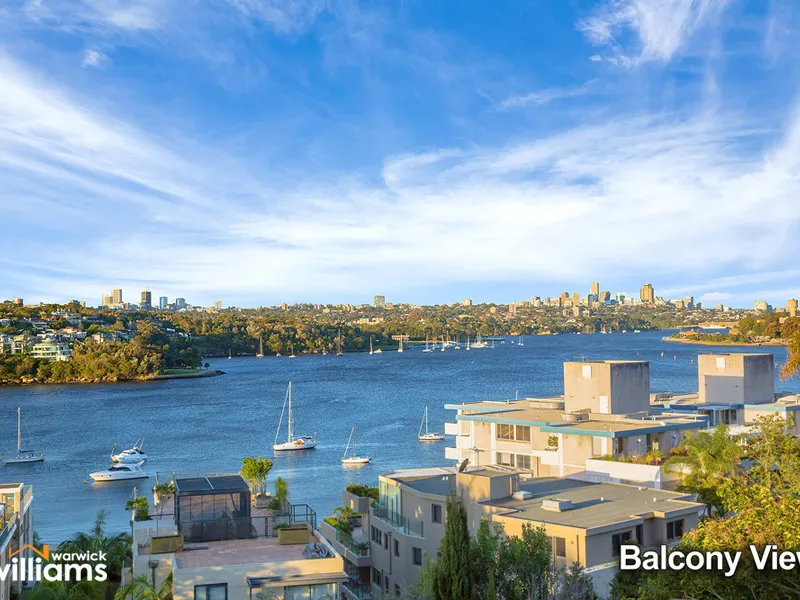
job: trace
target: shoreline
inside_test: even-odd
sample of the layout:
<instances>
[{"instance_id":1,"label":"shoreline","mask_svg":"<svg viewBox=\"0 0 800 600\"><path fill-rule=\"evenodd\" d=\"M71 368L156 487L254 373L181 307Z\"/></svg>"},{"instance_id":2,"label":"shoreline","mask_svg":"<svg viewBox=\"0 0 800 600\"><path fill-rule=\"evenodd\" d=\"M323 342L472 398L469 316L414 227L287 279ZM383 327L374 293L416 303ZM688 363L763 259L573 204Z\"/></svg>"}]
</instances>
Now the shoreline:
<instances>
[{"instance_id":1,"label":"shoreline","mask_svg":"<svg viewBox=\"0 0 800 600\"><path fill-rule=\"evenodd\" d=\"M758 347L785 347L787 344L781 341L759 342L739 342L723 341L701 340L691 340L669 337L663 337L662 342L678 343L682 344L691 345L718 346Z\"/></svg>"},{"instance_id":2,"label":"shoreline","mask_svg":"<svg viewBox=\"0 0 800 600\"><path fill-rule=\"evenodd\" d=\"M105 384L128 383L145 383L155 381L165 381L175 379L183 379L213 377L227 374L225 372L217 369L209 369L192 373L183 373L156 375L148 377L143 377L131 379L101 380L59 381L0 381L0 390L4 387L43 385L86 385Z\"/></svg>"}]
</instances>

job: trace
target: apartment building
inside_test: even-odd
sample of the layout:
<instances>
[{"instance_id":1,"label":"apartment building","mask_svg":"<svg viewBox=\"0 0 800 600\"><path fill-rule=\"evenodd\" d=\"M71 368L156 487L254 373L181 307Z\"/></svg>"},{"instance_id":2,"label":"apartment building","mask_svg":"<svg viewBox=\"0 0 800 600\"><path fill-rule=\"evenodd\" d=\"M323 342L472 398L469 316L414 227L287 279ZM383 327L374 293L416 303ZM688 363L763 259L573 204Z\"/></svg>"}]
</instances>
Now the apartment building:
<instances>
[{"instance_id":1,"label":"apartment building","mask_svg":"<svg viewBox=\"0 0 800 600\"><path fill-rule=\"evenodd\" d=\"M551 398L527 398L504 401L488 401L445 405L456 412L456 423L445 423L445 433L454 436L456 446L445 449L446 458L461 461L467 458L472 466L498 466L519 469L529 477L562 477L587 470L587 461L597 458L643 456L652 450L659 450L665 454L677 446L686 434L707 426L708 418L697 414L673 414L661 408L651 409L650 404L649 364L645 361L583 361L564 363L564 395ZM594 461L592 471L605 467ZM642 474L631 470L632 481Z\"/></svg>"},{"instance_id":2,"label":"apartment building","mask_svg":"<svg viewBox=\"0 0 800 600\"><path fill-rule=\"evenodd\" d=\"M775 364L773 355L764 353L723 353L699 355L697 360L698 370L698 392L689 394L657 394L652 399L653 406L674 413L707 417L710 426L721 424L729 425L735 433L746 432L749 425L759 416L777 414L791 422L793 435L800 435L800 426L797 415L800 410L800 395L789 395L777 396L775 392Z\"/></svg>"},{"instance_id":3,"label":"apartment building","mask_svg":"<svg viewBox=\"0 0 800 600\"><path fill-rule=\"evenodd\" d=\"M490 467L474 467L461 472L454 468L439 468L395 471L379 476L380 500L371 507L370 526L372 573L372 597L398 595L417 582L427 556L435 561L444 533L447 495L454 493L463 499L468 517L470 532L474 535L482 519L502 525L507 535L520 535L524 524L543 526L550 539L554 568L566 567L576 562L585 568L600 595L605 597L609 585L618 570L619 548L623 543L638 543L648 548L677 542L684 532L696 527L704 508L687 494L614 483L595 483L569 478L541 478L525 481L520 472Z\"/></svg>"},{"instance_id":4,"label":"apartment building","mask_svg":"<svg viewBox=\"0 0 800 600\"><path fill-rule=\"evenodd\" d=\"M135 522L133 532L133 577L145 576L159 586L171 572L173 577L173 596L175 600L251 600L338 599L341 583L347 579L343 569L343 559L317 529L316 514L308 505L290 504L283 510L276 512L255 507L250 489L241 475L180 475L159 473L155 484L172 483L175 492L163 498L154 493L154 505L149 512L153 520Z\"/></svg>"},{"instance_id":5,"label":"apartment building","mask_svg":"<svg viewBox=\"0 0 800 600\"><path fill-rule=\"evenodd\" d=\"M30 355L34 358L46 359L52 361L68 361L72 353L68 343L48 338L37 342L31 345L30 350Z\"/></svg>"},{"instance_id":6,"label":"apartment building","mask_svg":"<svg viewBox=\"0 0 800 600\"><path fill-rule=\"evenodd\" d=\"M9 555L33 543L33 515L31 510L33 497L32 486L21 483L6 483L0 485L0 570L9 564ZM15 596L19 597L23 587L20 583L0 579L0 600L9 600L13 591ZM22 550L21 556L26 557L31 556L31 550Z\"/></svg>"}]
</instances>

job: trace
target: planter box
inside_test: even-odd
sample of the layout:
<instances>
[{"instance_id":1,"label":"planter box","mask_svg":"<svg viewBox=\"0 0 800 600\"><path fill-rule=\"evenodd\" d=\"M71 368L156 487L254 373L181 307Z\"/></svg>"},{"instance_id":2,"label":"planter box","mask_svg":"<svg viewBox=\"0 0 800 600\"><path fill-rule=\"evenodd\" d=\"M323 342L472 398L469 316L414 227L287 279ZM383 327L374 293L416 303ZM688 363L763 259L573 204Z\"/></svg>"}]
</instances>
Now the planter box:
<instances>
[{"instance_id":1,"label":"planter box","mask_svg":"<svg viewBox=\"0 0 800 600\"><path fill-rule=\"evenodd\" d=\"M268 506L272 499L270 496L254 496L254 507L260 509L264 509Z\"/></svg>"},{"instance_id":2,"label":"planter box","mask_svg":"<svg viewBox=\"0 0 800 600\"><path fill-rule=\"evenodd\" d=\"M348 507L357 512L363 515L368 513L372 499L368 497L361 497L353 494L345 489L342 494L343 506Z\"/></svg>"},{"instance_id":3,"label":"planter box","mask_svg":"<svg viewBox=\"0 0 800 600\"><path fill-rule=\"evenodd\" d=\"M154 554L171 553L183 551L184 541L183 535L162 536L155 536L150 539L150 553Z\"/></svg>"},{"instance_id":4,"label":"planter box","mask_svg":"<svg viewBox=\"0 0 800 600\"><path fill-rule=\"evenodd\" d=\"M306 545L310 542L311 532L306 524L297 523L291 525L288 527L278 529L278 541L280 545L293 545L302 544Z\"/></svg>"}]
</instances>

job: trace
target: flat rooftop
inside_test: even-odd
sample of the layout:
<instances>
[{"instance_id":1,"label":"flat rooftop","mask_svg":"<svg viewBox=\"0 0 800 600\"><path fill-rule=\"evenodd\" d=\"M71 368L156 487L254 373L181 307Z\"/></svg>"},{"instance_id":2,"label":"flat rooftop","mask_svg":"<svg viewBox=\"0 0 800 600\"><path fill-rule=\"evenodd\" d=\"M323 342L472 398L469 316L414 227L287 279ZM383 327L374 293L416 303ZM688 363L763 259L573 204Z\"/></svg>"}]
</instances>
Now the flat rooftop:
<instances>
[{"instance_id":1,"label":"flat rooftop","mask_svg":"<svg viewBox=\"0 0 800 600\"><path fill-rule=\"evenodd\" d=\"M653 513L671 516L678 514L694 513L703 510L703 505L692 501L689 494L611 483L593 483L570 479L540 478L532 481L520 483L519 490L530 492L534 496L526 500L507 499L482 503L496 509L499 514L541 523L559 525L589 530L615 525L650 517ZM570 500L573 508L560 512L545 510L542 506L543 500Z\"/></svg>"},{"instance_id":2,"label":"flat rooftop","mask_svg":"<svg viewBox=\"0 0 800 600\"><path fill-rule=\"evenodd\" d=\"M205 568L238 565L275 563L315 559L307 559L304 555L306 544L279 545L277 538L267 537L259 538L208 542L186 543L183 552L175 553L176 564L177 568ZM321 543L313 532L310 543ZM332 549L328 548L329 554L327 558L336 557Z\"/></svg>"},{"instance_id":3,"label":"flat rooftop","mask_svg":"<svg viewBox=\"0 0 800 600\"><path fill-rule=\"evenodd\" d=\"M418 470L400 471L384 474L383 476L403 484L420 493L444 496L455 490L457 468L432 468ZM465 472L473 476L490 477L503 475L507 476L511 471L505 471L488 467L469 467Z\"/></svg>"},{"instance_id":4,"label":"flat rooftop","mask_svg":"<svg viewBox=\"0 0 800 600\"><path fill-rule=\"evenodd\" d=\"M238 492L249 492L250 488L241 475L235 474L216 475L198 475L174 476L175 489L177 494L188 493Z\"/></svg>"},{"instance_id":5,"label":"flat rooftop","mask_svg":"<svg viewBox=\"0 0 800 600\"><path fill-rule=\"evenodd\" d=\"M487 402L465 405L450 405L446 408L456 408L460 410L475 410L474 414L459 414L456 420L490 421L541 426L543 431L557 432L563 428L567 428L579 434L583 431L587 435L597 432L608 434L664 430L664 428L677 429L702 427L706 420L699 420L695 417L678 414L652 414L645 418L636 418L635 413L630 415L614 414L588 413L588 420L576 422L565 421L564 416L575 413L553 408L542 408L536 405L537 400L523 399L504 402Z\"/></svg>"}]
</instances>

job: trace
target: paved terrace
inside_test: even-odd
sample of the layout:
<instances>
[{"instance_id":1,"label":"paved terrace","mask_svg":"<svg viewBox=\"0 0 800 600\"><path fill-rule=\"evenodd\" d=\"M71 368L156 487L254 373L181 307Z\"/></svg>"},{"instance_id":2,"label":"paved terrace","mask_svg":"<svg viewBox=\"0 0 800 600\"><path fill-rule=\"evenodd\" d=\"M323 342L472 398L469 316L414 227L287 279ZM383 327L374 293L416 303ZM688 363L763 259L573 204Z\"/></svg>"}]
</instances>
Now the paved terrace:
<instances>
[{"instance_id":1,"label":"paved terrace","mask_svg":"<svg viewBox=\"0 0 800 600\"><path fill-rule=\"evenodd\" d=\"M198 568L253 564L271 564L302 560L306 560L304 553L306 544L279 545L277 538L247 539L187 544L182 552L175 554L177 568ZM321 543L317 536L313 535L310 543Z\"/></svg>"}]
</instances>

